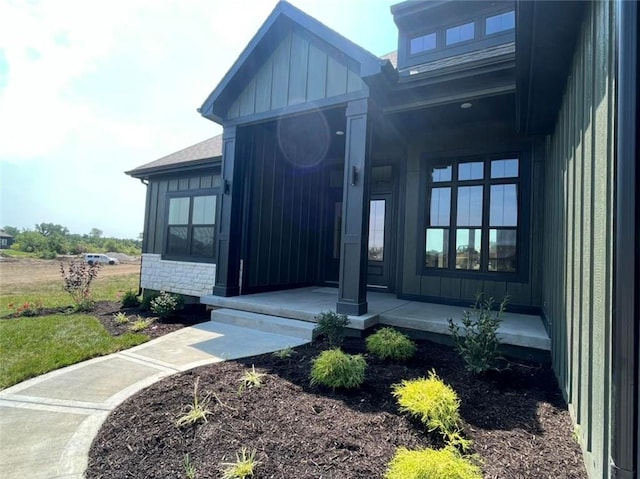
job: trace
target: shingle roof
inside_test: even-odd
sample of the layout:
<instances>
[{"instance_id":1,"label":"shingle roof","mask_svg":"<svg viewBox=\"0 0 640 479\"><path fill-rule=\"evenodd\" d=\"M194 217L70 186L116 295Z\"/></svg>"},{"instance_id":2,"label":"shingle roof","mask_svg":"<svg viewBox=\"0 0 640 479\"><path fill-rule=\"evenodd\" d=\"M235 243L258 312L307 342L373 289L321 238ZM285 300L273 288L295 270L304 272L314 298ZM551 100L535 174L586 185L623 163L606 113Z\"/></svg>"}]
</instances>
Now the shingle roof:
<instances>
[{"instance_id":1,"label":"shingle roof","mask_svg":"<svg viewBox=\"0 0 640 479\"><path fill-rule=\"evenodd\" d=\"M397 60L398 52L397 50L381 56L380 58L383 60L389 60L395 69L396 67L397 69Z\"/></svg>"},{"instance_id":2,"label":"shingle roof","mask_svg":"<svg viewBox=\"0 0 640 479\"><path fill-rule=\"evenodd\" d=\"M13 236L7 233L3 230L0 230L0 237L5 238L13 238Z\"/></svg>"},{"instance_id":3,"label":"shingle roof","mask_svg":"<svg viewBox=\"0 0 640 479\"><path fill-rule=\"evenodd\" d=\"M150 173L157 173L180 166L187 166L218 158L222 156L222 135L218 135L151 162L140 166L125 173L131 176L140 177Z\"/></svg>"}]
</instances>

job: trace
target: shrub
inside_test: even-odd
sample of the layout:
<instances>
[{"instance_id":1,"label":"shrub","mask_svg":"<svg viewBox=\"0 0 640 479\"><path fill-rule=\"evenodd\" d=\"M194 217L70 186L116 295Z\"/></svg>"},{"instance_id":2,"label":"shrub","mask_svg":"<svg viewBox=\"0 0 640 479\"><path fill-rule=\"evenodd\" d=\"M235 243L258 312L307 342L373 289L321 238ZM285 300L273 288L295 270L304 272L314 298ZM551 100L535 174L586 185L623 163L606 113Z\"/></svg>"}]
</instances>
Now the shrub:
<instances>
[{"instance_id":1,"label":"shrub","mask_svg":"<svg viewBox=\"0 0 640 479\"><path fill-rule=\"evenodd\" d=\"M140 301L136 292L131 290L125 292L121 299L121 303L122 307L127 308L136 307L140 305Z\"/></svg>"},{"instance_id":2,"label":"shrub","mask_svg":"<svg viewBox=\"0 0 640 479\"><path fill-rule=\"evenodd\" d=\"M452 336L456 349L464 360L467 370L476 374L480 374L492 369L498 369L496 363L499 356L498 350L500 342L497 336L497 331L502 321L502 316L508 302L508 297L503 298L498 311L494 314L492 310L493 304L493 298L482 300L482 293L477 293L475 301L471 312L464 311L462 319L462 335L460 331L460 327L454 323L452 319L449 319L449 330Z\"/></svg>"},{"instance_id":3,"label":"shrub","mask_svg":"<svg viewBox=\"0 0 640 479\"><path fill-rule=\"evenodd\" d=\"M42 301L39 301L35 303L26 302L21 305L16 307L13 303L8 304L7 308L12 311L12 316L15 318L23 316L26 317L30 317L37 316L41 311L43 307Z\"/></svg>"},{"instance_id":4,"label":"shrub","mask_svg":"<svg viewBox=\"0 0 640 479\"><path fill-rule=\"evenodd\" d=\"M57 258L57 253L54 251L48 250L46 250L41 252L38 256L41 259L53 260Z\"/></svg>"},{"instance_id":5,"label":"shrub","mask_svg":"<svg viewBox=\"0 0 640 479\"><path fill-rule=\"evenodd\" d=\"M441 380L432 369L427 378L422 378L411 380L406 380L392 387L392 393L398 402L401 410L419 419L427 428L430 432L437 431L442 434L447 442L454 446L459 446L464 450L470 446L470 441L463 439L460 433L461 419L459 412L460 401L455 391Z\"/></svg>"},{"instance_id":6,"label":"shrub","mask_svg":"<svg viewBox=\"0 0 640 479\"><path fill-rule=\"evenodd\" d=\"M129 322L129 317L123 312L119 312L113 315L114 319L117 324L125 324Z\"/></svg>"},{"instance_id":7,"label":"shrub","mask_svg":"<svg viewBox=\"0 0 640 479\"><path fill-rule=\"evenodd\" d=\"M184 301L181 296L165 292L161 292L160 295L150 301L150 308L152 312L156 314L161 318L168 318L184 307Z\"/></svg>"},{"instance_id":8,"label":"shrub","mask_svg":"<svg viewBox=\"0 0 640 479\"><path fill-rule=\"evenodd\" d=\"M93 280L97 277L100 267L98 264L89 265L83 261L72 261L66 271L62 262L60 268L64 290L70 294L76 306L76 310L81 311L86 311L87 303L90 299L90 287Z\"/></svg>"},{"instance_id":9,"label":"shrub","mask_svg":"<svg viewBox=\"0 0 640 479\"><path fill-rule=\"evenodd\" d=\"M470 458L462 456L453 448L446 448L439 450L430 449L410 450L400 446L392 458L384 475L384 479L482 479L482 473L480 467Z\"/></svg>"},{"instance_id":10,"label":"shrub","mask_svg":"<svg viewBox=\"0 0 640 479\"><path fill-rule=\"evenodd\" d=\"M313 359L311 373L311 385L319 384L333 388L354 388L359 386L363 383L365 378L366 362L362 355L350 355L343 352L340 349L336 348L330 350L324 351L317 357Z\"/></svg>"},{"instance_id":11,"label":"shrub","mask_svg":"<svg viewBox=\"0 0 640 479\"><path fill-rule=\"evenodd\" d=\"M193 397L193 402L185 407L182 414L175 423L179 427L193 424L201 420L205 422L207 421L207 415L213 414L208 408L209 400L209 396L207 396L201 400L198 395L199 379L198 376L194 384Z\"/></svg>"},{"instance_id":12,"label":"shrub","mask_svg":"<svg viewBox=\"0 0 640 479\"><path fill-rule=\"evenodd\" d=\"M232 463L225 463L221 464L226 467L223 472L222 479L244 479L254 476L254 468L261 463L255 459L256 453L255 449L249 452L244 446L239 453L236 453L236 462Z\"/></svg>"},{"instance_id":13,"label":"shrub","mask_svg":"<svg viewBox=\"0 0 640 479\"><path fill-rule=\"evenodd\" d=\"M139 332L144 330L148 327L153 323L153 319L151 318L147 319L141 318L139 315L138 318L130 325L129 329L134 332Z\"/></svg>"},{"instance_id":14,"label":"shrub","mask_svg":"<svg viewBox=\"0 0 640 479\"><path fill-rule=\"evenodd\" d=\"M272 353L273 357L284 360L285 359L290 359L296 352L290 347L288 347Z\"/></svg>"},{"instance_id":15,"label":"shrub","mask_svg":"<svg viewBox=\"0 0 640 479\"><path fill-rule=\"evenodd\" d=\"M146 291L143 295L140 306L140 308L144 310L145 311L150 311L151 309L151 302L157 298L160 294L161 293L154 292L146 293Z\"/></svg>"},{"instance_id":16,"label":"shrub","mask_svg":"<svg viewBox=\"0 0 640 479\"><path fill-rule=\"evenodd\" d=\"M349 324L349 320L347 316L343 314L339 314L331 311L321 312L316 319L317 319L317 329L320 334L325 336L331 346L336 346L341 344L344 338L346 330L346 326Z\"/></svg>"},{"instance_id":17,"label":"shrub","mask_svg":"<svg viewBox=\"0 0 640 479\"><path fill-rule=\"evenodd\" d=\"M244 373L240 380L241 384L240 389L241 391L246 388L248 389L253 388L258 388L262 386L262 378L266 374L257 372L254 365L252 365L252 368Z\"/></svg>"},{"instance_id":18,"label":"shrub","mask_svg":"<svg viewBox=\"0 0 640 479\"><path fill-rule=\"evenodd\" d=\"M389 327L385 327L368 337L366 340L367 351L373 355L383 360L388 359L398 361L403 361L412 358L416 351L416 345L409 337L394 329Z\"/></svg>"}]
</instances>

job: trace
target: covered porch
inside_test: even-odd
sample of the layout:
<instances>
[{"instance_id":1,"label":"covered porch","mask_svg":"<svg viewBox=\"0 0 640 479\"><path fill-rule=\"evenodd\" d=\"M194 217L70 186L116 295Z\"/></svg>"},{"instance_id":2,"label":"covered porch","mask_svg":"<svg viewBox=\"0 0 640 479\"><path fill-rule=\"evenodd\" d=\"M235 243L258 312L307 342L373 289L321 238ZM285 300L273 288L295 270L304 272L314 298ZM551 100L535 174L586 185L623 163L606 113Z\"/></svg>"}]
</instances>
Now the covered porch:
<instances>
[{"instance_id":1,"label":"covered porch","mask_svg":"<svg viewBox=\"0 0 640 479\"><path fill-rule=\"evenodd\" d=\"M395 294L376 292L368 292L367 297L369 308L366 314L358 316L349 316L351 329L362 331L377 325L387 325L403 329L418 336L432 337L436 335L443 337L448 336L448 318L459 321L465 308L457 306L411 301L397 298ZM339 290L329 287L305 287L300 288L229 297L209 295L200 298L201 303L214 307L231 309L310 322L315 322L317 315L324 311L334 310ZM526 351L537 357L544 355L550 351L550 339L540 316L506 312L498 333L503 344Z\"/></svg>"}]
</instances>

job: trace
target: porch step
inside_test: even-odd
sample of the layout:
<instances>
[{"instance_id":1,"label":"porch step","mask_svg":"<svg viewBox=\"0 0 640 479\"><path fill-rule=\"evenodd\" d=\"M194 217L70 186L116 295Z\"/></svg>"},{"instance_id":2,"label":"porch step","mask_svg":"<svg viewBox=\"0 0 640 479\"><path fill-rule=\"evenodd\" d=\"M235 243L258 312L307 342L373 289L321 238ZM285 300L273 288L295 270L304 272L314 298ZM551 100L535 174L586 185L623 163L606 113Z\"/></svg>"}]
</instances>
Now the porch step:
<instances>
[{"instance_id":1,"label":"porch step","mask_svg":"<svg viewBox=\"0 0 640 479\"><path fill-rule=\"evenodd\" d=\"M315 323L250 312L223 308L211 311L211 321L216 322L254 329L270 333L285 335L312 341L316 335L315 330Z\"/></svg>"}]
</instances>

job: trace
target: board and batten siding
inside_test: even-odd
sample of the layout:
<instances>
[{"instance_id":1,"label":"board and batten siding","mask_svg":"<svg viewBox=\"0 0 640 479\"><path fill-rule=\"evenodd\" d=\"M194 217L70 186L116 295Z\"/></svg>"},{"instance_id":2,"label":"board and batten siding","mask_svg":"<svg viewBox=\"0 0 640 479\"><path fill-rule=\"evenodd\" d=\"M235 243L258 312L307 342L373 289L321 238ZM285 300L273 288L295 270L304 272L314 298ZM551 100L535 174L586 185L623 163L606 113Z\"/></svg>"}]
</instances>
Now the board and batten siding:
<instances>
[{"instance_id":1,"label":"board and batten siding","mask_svg":"<svg viewBox=\"0 0 640 479\"><path fill-rule=\"evenodd\" d=\"M249 135L251 140L246 142L246 155L250 169L248 180L248 231L246 235L248 260L244 262L244 282L248 292L310 284L318 281L318 260L322 243L321 227L323 190L321 184L322 173L316 168L295 167L285 158L272 131L262 126L252 126Z\"/></svg>"},{"instance_id":2,"label":"board and batten siding","mask_svg":"<svg viewBox=\"0 0 640 479\"><path fill-rule=\"evenodd\" d=\"M365 90L367 87L357 73L297 32L290 32L268 58L230 107L227 116L230 120L301 104L325 99Z\"/></svg>"},{"instance_id":3,"label":"board and batten siding","mask_svg":"<svg viewBox=\"0 0 640 479\"><path fill-rule=\"evenodd\" d=\"M421 297L430 300L442 300L466 304L472 304L478 291L499 302L507 294L511 305L526 308L539 308L541 299L541 283L540 279L542 230L542 184L544 145L518 137L510 126L502 124L484 123L453 129L427 132L409 142L405 186L403 196L404 234L399 236L399 242L403 245L401 285L398 291L400 295L408 297ZM427 200L424 188L424 155L432 157L461 155L494 154L519 151L528 157L529 172L520 171L530 177L529 197L522 199L524 207L529 206L529 222L525 229L530 233L528 264L529 277L523 282L499 281L486 278L480 279L422 274L419 265L426 234L422 231L424 211L420 207L420 201L424 206Z\"/></svg>"},{"instance_id":4,"label":"board and batten siding","mask_svg":"<svg viewBox=\"0 0 640 479\"><path fill-rule=\"evenodd\" d=\"M615 111L614 106L615 90L613 53L615 49L615 2L591 2L588 6L554 133L548 138L545 189L543 309L550 324L554 370L576 425L590 478L609 478L610 421L612 288L614 147Z\"/></svg>"},{"instance_id":5,"label":"board and batten siding","mask_svg":"<svg viewBox=\"0 0 640 479\"><path fill-rule=\"evenodd\" d=\"M164 246L167 216L167 192L187 191L210 188L217 188L221 185L220 166L209 168L206 173L194 174L189 176L173 177L169 176L150 178L147 193L147 205L145 223L145 243L143 247L143 253L164 254Z\"/></svg>"}]
</instances>

